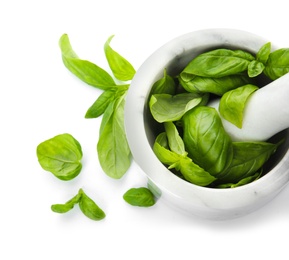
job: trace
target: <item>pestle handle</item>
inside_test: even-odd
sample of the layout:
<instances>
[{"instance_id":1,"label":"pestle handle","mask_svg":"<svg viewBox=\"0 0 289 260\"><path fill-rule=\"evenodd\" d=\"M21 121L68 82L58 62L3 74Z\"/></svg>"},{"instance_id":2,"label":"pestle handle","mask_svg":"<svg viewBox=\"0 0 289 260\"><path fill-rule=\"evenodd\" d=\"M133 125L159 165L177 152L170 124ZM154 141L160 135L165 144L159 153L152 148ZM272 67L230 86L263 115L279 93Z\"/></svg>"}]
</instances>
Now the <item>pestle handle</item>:
<instances>
[{"instance_id":1,"label":"pestle handle","mask_svg":"<svg viewBox=\"0 0 289 260\"><path fill-rule=\"evenodd\" d=\"M234 141L264 141L281 131L289 127L289 72L283 76L254 92L248 100L244 111L243 122L243 126L241 129L221 117L223 122L224 127ZM218 110L219 100L210 105Z\"/></svg>"}]
</instances>

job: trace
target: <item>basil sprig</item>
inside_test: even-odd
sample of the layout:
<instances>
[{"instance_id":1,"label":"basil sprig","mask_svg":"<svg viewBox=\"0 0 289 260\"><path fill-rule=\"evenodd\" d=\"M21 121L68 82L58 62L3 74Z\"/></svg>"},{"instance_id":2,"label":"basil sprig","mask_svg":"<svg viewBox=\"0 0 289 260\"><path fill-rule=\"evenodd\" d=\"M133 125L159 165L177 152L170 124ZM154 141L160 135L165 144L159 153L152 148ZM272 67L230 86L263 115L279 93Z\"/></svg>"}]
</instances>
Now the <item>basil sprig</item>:
<instances>
[{"instance_id":1,"label":"basil sprig","mask_svg":"<svg viewBox=\"0 0 289 260\"><path fill-rule=\"evenodd\" d=\"M64 34L60 39L59 43L62 54L63 63L71 72L83 81L88 84L98 88L104 91L89 108L85 114L85 118L95 118L103 115L102 121L99 133L99 139L97 145L97 151L100 164L104 172L109 176L116 179L121 178L127 171L131 163L131 155L124 129L124 112L125 98L129 85L127 81L131 80L135 74L135 70L131 64L121 55L111 48L110 44L113 36L109 37L104 46L104 51L110 68L115 78L122 82L122 84L117 84L109 73L92 62L80 59L78 57L72 48L67 34Z\"/></svg>"}]
</instances>

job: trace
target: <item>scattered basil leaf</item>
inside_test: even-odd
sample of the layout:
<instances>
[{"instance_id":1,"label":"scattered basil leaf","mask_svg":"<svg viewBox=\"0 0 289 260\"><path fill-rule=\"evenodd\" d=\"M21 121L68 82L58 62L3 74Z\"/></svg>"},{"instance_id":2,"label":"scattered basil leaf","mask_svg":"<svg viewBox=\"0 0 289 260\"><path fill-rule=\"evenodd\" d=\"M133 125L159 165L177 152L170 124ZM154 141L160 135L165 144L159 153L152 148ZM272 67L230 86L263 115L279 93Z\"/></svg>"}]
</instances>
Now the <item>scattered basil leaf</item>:
<instances>
[{"instance_id":1,"label":"scattered basil leaf","mask_svg":"<svg viewBox=\"0 0 289 260\"><path fill-rule=\"evenodd\" d=\"M275 51L270 54L266 64L264 72L266 76L267 76L271 79L274 80L284 75L289 72L289 48L283 48Z\"/></svg>"},{"instance_id":2,"label":"scattered basil leaf","mask_svg":"<svg viewBox=\"0 0 289 260\"><path fill-rule=\"evenodd\" d=\"M186 112L196 106L207 103L208 98L208 94L202 95L191 93L182 93L173 96L169 94L158 94L152 95L149 104L151 113L156 121L162 123L162 122L175 121L179 120Z\"/></svg>"},{"instance_id":3,"label":"scattered basil leaf","mask_svg":"<svg viewBox=\"0 0 289 260\"><path fill-rule=\"evenodd\" d=\"M104 47L105 54L110 67L115 77L119 80L123 81L127 81L132 79L135 73L135 69L133 67L125 58L115 51L110 47L110 43L114 35L113 35L108 38L108 39L105 44Z\"/></svg>"},{"instance_id":4,"label":"scattered basil leaf","mask_svg":"<svg viewBox=\"0 0 289 260\"><path fill-rule=\"evenodd\" d=\"M89 197L88 197L82 189L80 189L79 192L80 195L81 193L81 198L79 201L79 206L84 215L93 220L97 220L96 221L103 219L106 216L103 210Z\"/></svg>"},{"instance_id":5,"label":"scattered basil leaf","mask_svg":"<svg viewBox=\"0 0 289 260\"><path fill-rule=\"evenodd\" d=\"M242 128L243 117L243 113L248 99L251 95L251 94L257 90L258 90L258 87L254 85L249 84L244 86L243 86L227 92L224 94L220 100L219 107L219 111L222 117L228 121L235 125L239 128Z\"/></svg>"},{"instance_id":6,"label":"scattered basil leaf","mask_svg":"<svg viewBox=\"0 0 289 260\"><path fill-rule=\"evenodd\" d=\"M184 115L183 120L184 133L183 138L187 152L190 158L193 158L194 162L211 174L216 177L221 172L231 163L233 147L230 137L226 132L223 126L220 118L216 110L213 108L205 106L199 106L191 110Z\"/></svg>"},{"instance_id":7,"label":"scattered basil leaf","mask_svg":"<svg viewBox=\"0 0 289 260\"><path fill-rule=\"evenodd\" d=\"M69 70L76 76L87 84L100 89L105 90L115 85L113 78L104 70L90 61L84 60L79 59L75 52L73 50L71 46L69 38L67 34L63 34L59 40L59 44L62 54L62 59L65 66Z\"/></svg>"},{"instance_id":8,"label":"scattered basil leaf","mask_svg":"<svg viewBox=\"0 0 289 260\"><path fill-rule=\"evenodd\" d=\"M88 109L86 113L85 118L96 118L102 115L105 111L111 102L112 102L116 99L125 94L128 89L129 85L118 85L120 86L115 86L110 88L102 93L89 109Z\"/></svg>"},{"instance_id":9,"label":"scattered basil leaf","mask_svg":"<svg viewBox=\"0 0 289 260\"><path fill-rule=\"evenodd\" d=\"M70 180L76 177L80 172L82 168L81 160L82 158L82 151L80 143L71 135L66 133L64 134L58 135L41 143L37 147L37 154L38 160L40 164L43 169L52 173L58 178L62 180Z\"/></svg>"},{"instance_id":10,"label":"scattered basil leaf","mask_svg":"<svg viewBox=\"0 0 289 260\"><path fill-rule=\"evenodd\" d=\"M210 93L215 94L220 96L227 92L228 91L244 85L250 83L254 83L255 81L247 75L243 73L238 74L226 76L217 78L213 77L206 77L196 76L194 75L187 79L184 79L181 74L179 78L180 83L185 90L192 93Z\"/></svg>"},{"instance_id":11,"label":"scattered basil leaf","mask_svg":"<svg viewBox=\"0 0 289 260\"><path fill-rule=\"evenodd\" d=\"M240 50L217 49L215 50L203 53L194 58L185 68L181 73L182 78L186 74L195 75L205 77L222 77L240 73L247 70L248 66L251 61L255 59L254 56L247 52Z\"/></svg>"},{"instance_id":12,"label":"scattered basil leaf","mask_svg":"<svg viewBox=\"0 0 289 260\"><path fill-rule=\"evenodd\" d=\"M155 82L152 87L150 93L150 95L157 94L167 94L174 95L176 91L176 84L174 80L171 76L167 74L166 69L164 69L164 76L160 79Z\"/></svg>"},{"instance_id":13,"label":"scattered basil leaf","mask_svg":"<svg viewBox=\"0 0 289 260\"><path fill-rule=\"evenodd\" d=\"M107 175L113 178L118 179L122 177L126 172L130 166L131 160L131 154L129 146L126 137L124 126L124 116L125 94L109 104L103 115L99 133L99 139L97 145L97 149L99 161L102 168Z\"/></svg>"},{"instance_id":14,"label":"scattered basil leaf","mask_svg":"<svg viewBox=\"0 0 289 260\"><path fill-rule=\"evenodd\" d=\"M133 206L144 207L150 207L154 205L155 203L155 199L153 194L148 188L144 187L140 187L138 188L132 188L125 192L123 196L123 199L129 204Z\"/></svg>"},{"instance_id":15,"label":"scattered basil leaf","mask_svg":"<svg viewBox=\"0 0 289 260\"><path fill-rule=\"evenodd\" d=\"M51 206L51 210L54 212L59 213L65 213L72 209L74 206L74 205L78 203L81 198L81 196L78 192L78 194L64 204L55 204Z\"/></svg>"},{"instance_id":16,"label":"scattered basil leaf","mask_svg":"<svg viewBox=\"0 0 289 260\"><path fill-rule=\"evenodd\" d=\"M249 77L255 77L261 74L265 68L265 65L261 62L257 60L254 60L250 62L248 66L248 73Z\"/></svg>"},{"instance_id":17,"label":"scattered basil leaf","mask_svg":"<svg viewBox=\"0 0 289 260\"><path fill-rule=\"evenodd\" d=\"M269 42L265 44L264 44L257 53L256 56L256 60L261 62L265 65L266 64L268 59L271 52L271 43Z\"/></svg>"}]
</instances>

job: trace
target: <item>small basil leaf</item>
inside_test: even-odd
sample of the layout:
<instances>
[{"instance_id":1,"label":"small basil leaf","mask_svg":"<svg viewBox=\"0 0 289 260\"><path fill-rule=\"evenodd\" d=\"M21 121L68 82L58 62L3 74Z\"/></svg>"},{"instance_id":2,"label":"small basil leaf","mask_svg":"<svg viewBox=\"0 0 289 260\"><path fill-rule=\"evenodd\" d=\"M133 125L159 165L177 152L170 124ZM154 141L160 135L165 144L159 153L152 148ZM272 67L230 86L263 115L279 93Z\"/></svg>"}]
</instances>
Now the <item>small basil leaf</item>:
<instances>
[{"instance_id":1,"label":"small basil leaf","mask_svg":"<svg viewBox=\"0 0 289 260\"><path fill-rule=\"evenodd\" d=\"M187 153L185 150L184 142L180 136L176 127L173 122L166 122L164 124L167 136L170 149L172 151L180 155L184 155L184 157Z\"/></svg>"},{"instance_id":2,"label":"small basil leaf","mask_svg":"<svg viewBox=\"0 0 289 260\"><path fill-rule=\"evenodd\" d=\"M105 54L110 67L115 77L119 80L123 81L127 81L132 79L135 73L135 70L131 64L123 57L118 53L115 51L110 47L110 43L112 39L115 36L111 35L108 39L105 44L104 47Z\"/></svg>"},{"instance_id":3,"label":"small basil leaf","mask_svg":"<svg viewBox=\"0 0 289 260\"><path fill-rule=\"evenodd\" d=\"M232 183L236 183L242 179L253 175L260 169L269 158L276 150L279 144L274 144L266 142L233 142L233 158L231 163L227 170L223 174L220 179L223 183L225 182Z\"/></svg>"},{"instance_id":4,"label":"small basil leaf","mask_svg":"<svg viewBox=\"0 0 289 260\"><path fill-rule=\"evenodd\" d=\"M82 189L80 189L79 192L80 195L81 193L81 198L79 201L79 206L84 215L93 220L97 220L96 221L103 219L106 216L103 210L89 197L88 197Z\"/></svg>"},{"instance_id":5,"label":"small basil leaf","mask_svg":"<svg viewBox=\"0 0 289 260\"><path fill-rule=\"evenodd\" d=\"M78 193L77 195L72 198L72 199L68 201L64 204L55 204L51 206L51 210L54 212L59 213L65 213L72 209L74 206L74 205L78 203L81 197L80 193L79 195Z\"/></svg>"},{"instance_id":6,"label":"small basil leaf","mask_svg":"<svg viewBox=\"0 0 289 260\"><path fill-rule=\"evenodd\" d=\"M111 88L103 92L93 104L87 111L85 117L86 118L96 118L102 115L105 111L110 103L117 98L123 95L128 89L129 85L122 85L118 86L112 87Z\"/></svg>"},{"instance_id":7,"label":"small basil leaf","mask_svg":"<svg viewBox=\"0 0 289 260\"><path fill-rule=\"evenodd\" d=\"M174 95L176 91L176 84L174 80L171 76L167 74L166 70L164 70L164 76L160 79L155 82L152 87L150 93L150 95L155 94L169 94Z\"/></svg>"},{"instance_id":8,"label":"small basil leaf","mask_svg":"<svg viewBox=\"0 0 289 260\"><path fill-rule=\"evenodd\" d=\"M109 88L115 85L113 78L104 70L98 66L86 60L80 60L73 50L70 43L69 38L67 34L63 34L59 41L59 45L62 53L62 59L65 66L69 70L76 76L81 80L90 85L98 88L104 90Z\"/></svg>"},{"instance_id":9,"label":"small basil leaf","mask_svg":"<svg viewBox=\"0 0 289 260\"><path fill-rule=\"evenodd\" d=\"M194 107L207 102L208 98L207 94L202 96L198 94L192 93L182 93L173 96L168 94L158 94L152 95L149 104L151 112L155 120L161 123L163 122L176 121L180 119L185 113Z\"/></svg>"},{"instance_id":10,"label":"small basil leaf","mask_svg":"<svg viewBox=\"0 0 289 260\"><path fill-rule=\"evenodd\" d=\"M124 110L125 100L124 95L110 103L103 115L102 121L100 126L99 139L97 145L97 149L99 161L102 168L107 175L113 178L118 179L122 177L126 172L130 166L131 162L131 154L129 146L126 137L124 126Z\"/></svg>"},{"instance_id":11,"label":"small basil leaf","mask_svg":"<svg viewBox=\"0 0 289 260\"><path fill-rule=\"evenodd\" d=\"M37 147L37 154L38 160L42 168L54 174L58 178L62 180L70 180L77 176L80 172L82 167L81 161L82 157L82 151L81 147L79 143L72 135L66 133L64 134L58 135L41 143Z\"/></svg>"},{"instance_id":12,"label":"small basil leaf","mask_svg":"<svg viewBox=\"0 0 289 260\"><path fill-rule=\"evenodd\" d=\"M203 53L194 58L185 68L181 73L181 75L186 74L190 74L205 77L222 77L231 75L246 71L250 62L255 59L254 56L247 52L240 50L219 49Z\"/></svg>"},{"instance_id":13,"label":"small basil leaf","mask_svg":"<svg viewBox=\"0 0 289 260\"><path fill-rule=\"evenodd\" d=\"M270 54L271 50L271 43L269 42L265 44L264 44L257 53L256 56L257 61L259 61L264 64L266 64Z\"/></svg>"},{"instance_id":14,"label":"small basil leaf","mask_svg":"<svg viewBox=\"0 0 289 260\"><path fill-rule=\"evenodd\" d=\"M275 51L270 54L266 64L264 72L266 76L267 76L271 79L274 80L284 75L289 72L289 48L283 48Z\"/></svg>"},{"instance_id":15,"label":"small basil leaf","mask_svg":"<svg viewBox=\"0 0 289 260\"><path fill-rule=\"evenodd\" d=\"M138 187L140 188L132 188L125 192L123 196L123 199L129 204L133 206L145 207L149 207L154 205L155 203L155 199L153 194L148 188L142 187Z\"/></svg>"},{"instance_id":16,"label":"small basil leaf","mask_svg":"<svg viewBox=\"0 0 289 260\"><path fill-rule=\"evenodd\" d=\"M255 81L247 76L249 75L247 75L242 73L242 74L231 75L218 78L212 77L208 77L194 76L190 79L186 81L180 75L179 79L180 83L183 87L183 88L189 92L194 93L212 93L218 95L222 95L228 91L244 85L249 83L253 83Z\"/></svg>"},{"instance_id":17,"label":"small basil leaf","mask_svg":"<svg viewBox=\"0 0 289 260\"><path fill-rule=\"evenodd\" d=\"M246 103L251 94L256 91L259 87L249 84L244 86L243 86L227 92L224 94L220 100L219 109L219 111L222 117L233 124L240 128L242 128L243 116L243 112L246 105Z\"/></svg>"},{"instance_id":18,"label":"small basil leaf","mask_svg":"<svg viewBox=\"0 0 289 260\"><path fill-rule=\"evenodd\" d=\"M184 115L183 120L184 133L183 138L187 152L192 160L207 172L216 177L231 163L232 157L232 142L229 135L226 133L221 120L216 110L213 108L205 106L200 106L191 110Z\"/></svg>"},{"instance_id":19,"label":"small basil leaf","mask_svg":"<svg viewBox=\"0 0 289 260\"><path fill-rule=\"evenodd\" d=\"M261 74L265 68L265 66L262 62L255 60L253 61L251 61L248 66L248 73L249 77L255 77Z\"/></svg>"}]
</instances>

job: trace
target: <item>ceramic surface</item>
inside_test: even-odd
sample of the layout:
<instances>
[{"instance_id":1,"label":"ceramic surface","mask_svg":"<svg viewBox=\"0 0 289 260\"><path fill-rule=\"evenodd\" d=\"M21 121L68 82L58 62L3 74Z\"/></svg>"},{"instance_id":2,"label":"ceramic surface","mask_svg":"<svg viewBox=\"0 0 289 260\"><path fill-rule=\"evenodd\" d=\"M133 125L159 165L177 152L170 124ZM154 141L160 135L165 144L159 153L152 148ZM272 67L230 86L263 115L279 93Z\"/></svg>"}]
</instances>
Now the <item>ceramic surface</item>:
<instances>
[{"instance_id":1,"label":"ceramic surface","mask_svg":"<svg viewBox=\"0 0 289 260\"><path fill-rule=\"evenodd\" d=\"M268 163L266 167L267 174L255 182L232 189L217 189L201 187L187 182L174 175L161 163L153 153L152 146L158 130L148 112L147 101L148 95L154 82L162 77L164 68L166 68L169 74L176 74L181 71L192 58L201 53L208 50L223 47L235 49L241 49L256 53L262 45L268 41L256 35L242 31L227 29L209 29L186 34L172 40L160 48L149 57L138 70L131 84L127 97L125 109L125 124L128 141L135 161L147 176L156 193L161 194L161 198L177 209L205 218L217 220L233 218L245 215L264 205L276 196L289 181L289 155L287 151L289 146L287 129L280 134L287 138L283 145Z\"/></svg>"}]
</instances>

